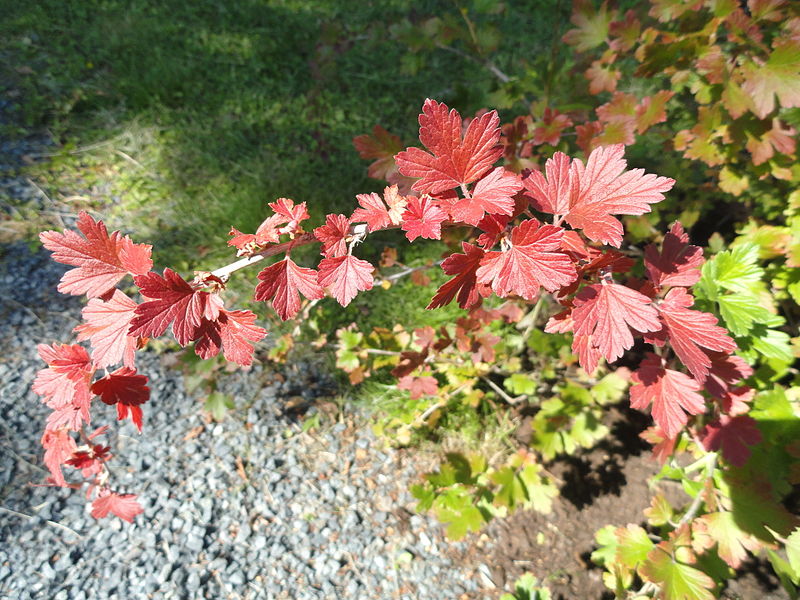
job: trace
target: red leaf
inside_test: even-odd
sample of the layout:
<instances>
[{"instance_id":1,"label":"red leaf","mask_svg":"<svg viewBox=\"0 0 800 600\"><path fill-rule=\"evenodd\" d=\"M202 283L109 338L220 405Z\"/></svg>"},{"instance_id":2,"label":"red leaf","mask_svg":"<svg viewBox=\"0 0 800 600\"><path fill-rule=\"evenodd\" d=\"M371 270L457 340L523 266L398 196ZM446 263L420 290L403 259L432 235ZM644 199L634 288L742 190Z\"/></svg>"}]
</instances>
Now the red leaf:
<instances>
[{"instance_id":1,"label":"red leaf","mask_svg":"<svg viewBox=\"0 0 800 600\"><path fill-rule=\"evenodd\" d=\"M223 309L216 321L204 320L203 324L200 329L200 334L195 344L195 351L202 359L207 359L217 355L221 348L226 359L242 366L249 366L252 362L254 349L253 343L262 339L266 334L266 330L255 325L256 314L246 310L234 311L227 311Z\"/></svg>"},{"instance_id":2,"label":"red leaf","mask_svg":"<svg viewBox=\"0 0 800 600\"><path fill-rule=\"evenodd\" d=\"M625 146L618 144L613 146L598 148L591 153L585 166L579 159L572 160L571 169L574 173L570 209L565 220L575 228L582 229L589 239L620 247L623 230L621 223L612 214L640 215L651 211L650 204L663 200L663 193L672 188L675 180L644 173L643 169L625 170L627 164L623 157Z\"/></svg>"},{"instance_id":3,"label":"red leaf","mask_svg":"<svg viewBox=\"0 0 800 600\"><path fill-rule=\"evenodd\" d=\"M314 236L323 244L322 249L322 254L326 257L331 257L340 256L348 252L346 239L350 234L349 230L350 222L348 218L342 214L330 214L326 216L326 224L313 230Z\"/></svg>"},{"instance_id":4,"label":"red leaf","mask_svg":"<svg viewBox=\"0 0 800 600\"><path fill-rule=\"evenodd\" d=\"M500 214L510 216L514 213L514 201L513 197L522 187L519 177L514 173L508 171L502 167L498 167L477 182L472 192L472 198L460 198L451 205L449 211L453 221L466 223L477 226L486 214Z\"/></svg>"},{"instance_id":5,"label":"red leaf","mask_svg":"<svg viewBox=\"0 0 800 600\"><path fill-rule=\"evenodd\" d=\"M732 353L737 347L724 328L717 326L717 319L712 314L688 309L695 300L684 288L677 287L671 289L658 307L661 319L664 325L664 332L669 339L672 347L680 360L698 381L705 382L712 361L702 348L721 352Z\"/></svg>"},{"instance_id":6,"label":"red leaf","mask_svg":"<svg viewBox=\"0 0 800 600\"><path fill-rule=\"evenodd\" d=\"M73 456L64 463L81 470L82 477L88 478L101 472L104 464L111 458L111 454L109 453L110 447L99 444L88 446L89 450L77 450L71 455Z\"/></svg>"},{"instance_id":7,"label":"red leaf","mask_svg":"<svg viewBox=\"0 0 800 600\"><path fill-rule=\"evenodd\" d=\"M718 451L721 447L723 457L731 464L738 467L743 467L752 453L749 447L761 442L763 438L755 420L749 416L743 415L732 417L723 414L719 419L707 425L704 429L701 440L705 449L709 451Z\"/></svg>"},{"instance_id":8,"label":"red leaf","mask_svg":"<svg viewBox=\"0 0 800 600\"><path fill-rule=\"evenodd\" d=\"M547 107L545 109L541 123L534 129L532 141L533 145L549 144L553 146L557 145L560 139L562 132L573 125L571 120L566 114L560 114L558 110Z\"/></svg>"},{"instance_id":9,"label":"red leaf","mask_svg":"<svg viewBox=\"0 0 800 600\"><path fill-rule=\"evenodd\" d=\"M295 206L293 200L286 198L280 198L274 202L269 203L269 207L278 215L281 217L283 222L287 223L286 232L297 230L299 223L310 218L305 201Z\"/></svg>"},{"instance_id":10,"label":"red leaf","mask_svg":"<svg viewBox=\"0 0 800 600\"><path fill-rule=\"evenodd\" d=\"M126 367L134 367L137 338L128 334L130 324L135 315L137 304L119 289L115 289L112 296L107 301L97 298L91 299L82 311L82 316L85 322L74 329L78 334L77 341L90 340L93 351L92 358L98 367L104 368L123 362Z\"/></svg>"},{"instance_id":11,"label":"red leaf","mask_svg":"<svg viewBox=\"0 0 800 600\"><path fill-rule=\"evenodd\" d=\"M610 363L622 356L624 351L631 348L634 342L631 329L640 332L653 332L661 329L661 324L658 319L658 314L651 304L650 298L626 286L613 283L603 283L584 287L575 297L572 317L575 323L574 331L575 335L592 335L591 342Z\"/></svg>"},{"instance_id":12,"label":"red leaf","mask_svg":"<svg viewBox=\"0 0 800 600\"><path fill-rule=\"evenodd\" d=\"M663 194L673 186L674 180L645 173L642 169L625 170L627 164L623 157L624 147L621 143L612 146L597 148L590 155L585 166L580 159L573 160L567 173L566 166L567 156L557 153L546 165L546 178L532 172L526 186L534 195L532 203L539 210L565 216L568 223L574 228L582 229L589 239L620 247L623 230L621 222L612 216L617 214L638 215L650 212L650 205L663 199Z\"/></svg>"},{"instance_id":13,"label":"red leaf","mask_svg":"<svg viewBox=\"0 0 800 600\"><path fill-rule=\"evenodd\" d=\"M370 178L388 180L390 173L397 172L393 156L402 149L403 145L399 137L390 133L379 125L374 125L372 135L366 134L355 137L353 143L362 159L377 159L369 167L368 174Z\"/></svg>"},{"instance_id":14,"label":"red leaf","mask_svg":"<svg viewBox=\"0 0 800 600\"><path fill-rule=\"evenodd\" d=\"M653 283L658 286L676 286L689 287L693 285L699 280L701 275L700 268L704 262L702 248L688 244L689 238L679 222L675 222L669 232L665 235L660 254L654 244L648 245L645 250L645 267Z\"/></svg>"},{"instance_id":15,"label":"red leaf","mask_svg":"<svg viewBox=\"0 0 800 600\"><path fill-rule=\"evenodd\" d=\"M411 243L418 237L437 240L441 238L441 223L447 219L447 215L437 206L428 195L421 198L410 196L403 217L402 228L406 233L407 238Z\"/></svg>"},{"instance_id":16,"label":"red leaf","mask_svg":"<svg viewBox=\"0 0 800 600\"><path fill-rule=\"evenodd\" d=\"M280 237L280 233L277 228L285 222L285 218L278 214L273 214L262 222L255 234L245 234L232 227L229 233L233 238L228 241L228 245L236 247L239 251L238 255L255 251L257 248L265 246L271 243L277 243Z\"/></svg>"},{"instance_id":17,"label":"red leaf","mask_svg":"<svg viewBox=\"0 0 800 600\"><path fill-rule=\"evenodd\" d=\"M102 221L95 221L87 212L80 212L76 226L83 236L69 229L62 233L47 231L40 233L39 237L45 248L53 252L52 260L76 267L66 272L61 279L58 289L62 293L76 295L86 294L90 298L100 296L112 288L127 274L142 275L148 272L153 266L150 257L152 246L143 244L134 244L128 236L122 237L118 230L109 235Z\"/></svg>"},{"instance_id":18,"label":"red leaf","mask_svg":"<svg viewBox=\"0 0 800 600\"><path fill-rule=\"evenodd\" d=\"M428 374L423 376L415 377L410 375L400 378L397 385L398 389L402 389L410 391L410 396L413 401L424 396L434 396L438 391L438 383L436 378Z\"/></svg>"},{"instance_id":19,"label":"red leaf","mask_svg":"<svg viewBox=\"0 0 800 600\"><path fill-rule=\"evenodd\" d=\"M394 225L400 225L403 211L407 203L407 198L399 194L397 184L385 188L383 201L377 193L365 194L360 194L356 196L361 208L355 210L351 219L352 222L367 222L367 230L371 232Z\"/></svg>"},{"instance_id":20,"label":"red leaf","mask_svg":"<svg viewBox=\"0 0 800 600\"><path fill-rule=\"evenodd\" d=\"M87 352L81 345L54 344L50 347L41 343L38 347L39 357L48 364L47 368L39 371L32 385L32 390L37 394L43 397L43 401L52 409L58 410L75 407L86 407L85 418L88 422L88 406L91 400L90 381L95 369Z\"/></svg>"},{"instance_id":21,"label":"red leaf","mask_svg":"<svg viewBox=\"0 0 800 600\"><path fill-rule=\"evenodd\" d=\"M311 300L324 298L324 292L317 282L317 272L313 269L300 267L288 257L283 260L266 268L259 273L258 277L261 281L255 289L255 301L272 301L272 305L281 319L285 321L295 316L300 311L300 294Z\"/></svg>"},{"instance_id":22,"label":"red leaf","mask_svg":"<svg viewBox=\"0 0 800 600\"><path fill-rule=\"evenodd\" d=\"M118 420L123 420L130 414L132 420L140 433L142 428L142 413L140 405L148 401L150 396L150 390L147 384L148 380L146 376L137 374L136 370L125 367L122 367L94 382L91 388L92 392L98 395L103 402L108 405L117 405Z\"/></svg>"},{"instance_id":23,"label":"red leaf","mask_svg":"<svg viewBox=\"0 0 800 600\"><path fill-rule=\"evenodd\" d=\"M581 335L573 334L572 352L577 356L579 364L584 370L589 375L593 374L597 367L602 354L600 350L593 341L593 336L589 335Z\"/></svg>"},{"instance_id":24,"label":"red leaf","mask_svg":"<svg viewBox=\"0 0 800 600\"><path fill-rule=\"evenodd\" d=\"M536 210L553 214L566 214L569 210L572 185L572 171L570 167L570 158L562 152L557 152L545 162L545 175L538 171L531 171L528 176L523 179L523 185L532 195L531 204Z\"/></svg>"},{"instance_id":25,"label":"red leaf","mask_svg":"<svg viewBox=\"0 0 800 600\"><path fill-rule=\"evenodd\" d=\"M41 440L41 443L45 450L44 461L52 476L56 484L63 487L67 485L62 472L61 467L68 460L72 457L73 453L78 447L67 429L46 429Z\"/></svg>"},{"instance_id":26,"label":"red leaf","mask_svg":"<svg viewBox=\"0 0 800 600\"><path fill-rule=\"evenodd\" d=\"M649 353L632 376L634 384L630 389L631 407L643 411L652 403L652 415L655 422L668 438L674 438L688 421L688 415L702 414L706 408L703 396L697 392L703 388L698 382L684 373L664 368L662 359L654 354Z\"/></svg>"},{"instance_id":27,"label":"red leaf","mask_svg":"<svg viewBox=\"0 0 800 600\"><path fill-rule=\"evenodd\" d=\"M476 274L478 281L491 285L497 295L503 297L513 293L531 301L537 296L540 287L553 291L572 282L577 275L571 259L559 249L564 229L550 225L542 225L537 219L529 219L512 229L507 249L501 252L487 252Z\"/></svg>"},{"instance_id":28,"label":"red leaf","mask_svg":"<svg viewBox=\"0 0 800 600\"><path fill-rule=\"evenodd\" d=\"M110 513L128 522L132 523L134 518L139 514L143 513L143 509L136 499L137 495L127 494L122 495L107 491L99 493L97 498L93 501L91 515L96 519L104 518Z\"/></svg>"},{"instance_id":29,"label":"red leaf","mask_svg":"<svg viewBox=\"0 0 800 600\"><path fill-rule=\"evenodd\" d=\"M319 265L319 284L326 288L330 288L331 295L343 306L347 306L359 291L365 291L371 289L373 285L373 278L372 273L374 269L373 264L350 255L323 259Z\"/></svg>"},{"instance_id":30,"label":"red leaf","mask_svg":"<svg viewBox=\"0 0 800 600\"><path fill-rule=\"evenodd\" d=\"M459 307L466 309L476 304L482 295L476 281L476 271L485 252L480 248L462 241L462 247L464 254L453 253L443 261L442 268L446 274L456 276L440 287L426 309L433 309L447 305L457 296Z\"/></svg>"},{"instance_id":31,"label":"red leaf","mask_svg":"<svg viewBox=\"0 0 800 600\"><path fill-rule=\"evenodd\" d=\"M670 458L673 453L677 438L668 438L660 428L654 426L649 428L640 434L641 438L654 445L653 452L653 458L663 465Z\"/></svg>"},{"instance_id":32,"label":"red leaf","mask_svg":"<svg viewBox=\"0 0 800 600\"><path fill-rule=\"evenodd\" d=\"M141 295L150 299L136 307L135 312L128 335L140 337L157 337L163 334L171 322L173 335L181 346L185 346L194 338L203 317L214 318L218 315L220 304L218 297L212 297L208 292L198 291L169 268L164 268L163 276L153 272L135 278L135 282L140 288Z\"/></svg>"},{"instance_id":33,"label":"red leaf","mask_svg":"<svg viewBox=\"0 0 800 600\"><path fill-rule=\"evenodd\" d=\"M741 357L720 352L709 352L705 352L709 356L711 363L708 375L705 381L705 389L713 396L720 399L725 398L730 391L733 385L749 377L753 374L753 369Z\"/></svg>"},{"instance_id":34,"label":"red leaf","mask_svg":"<svg viewBox=\"0 0 800 600\"><path fill-rule=\"evenodd\" d=\"M400 173L407 176L422 178L413 185L413 189L424 193L435 194L477 180L499 159L503 151L499 143L500 137L499 118L495 110L471 120L462 141L462 120L458 112L428 98L423 105L423 113L419 116L421 142L432 152L432 155L417 148L409 148L395 157Z\"/></svg>"}]
</instances>

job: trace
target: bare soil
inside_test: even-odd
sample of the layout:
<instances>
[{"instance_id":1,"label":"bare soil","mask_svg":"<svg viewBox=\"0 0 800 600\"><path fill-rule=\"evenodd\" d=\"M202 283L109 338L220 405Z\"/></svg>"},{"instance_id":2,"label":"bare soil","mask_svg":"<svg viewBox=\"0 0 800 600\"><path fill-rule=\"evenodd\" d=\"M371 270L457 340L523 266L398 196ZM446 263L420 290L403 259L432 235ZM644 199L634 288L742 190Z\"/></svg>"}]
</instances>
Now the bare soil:
<instances>
[{"instance_id":1,"label":"bare soil","mask_svg":"<svg viewBox=\"0 0 800 600\"><path fill-rule=\"evenodd\" d=\"M458 558L468 563L488 565L491 572L491 581L496 587L496 597L513 587L513 582L525 572L530 572L551 589L554 600L602 600L615 598L602 582L602 570L591 561L590 556L596 545L594 537L596 531L608 524L623 526L629 523L645 524L644 513L655 491L648 486L648 479L659 471L659 464L651 458L650 447L639 438L639 434L647 425L647 417L635 411L609 411L608 424L612 433L593 449L551 463L548 468L561 482L561 493L551 514L545 515L531 511L517 513L508 518L494 520ZM719 596L726 600L789 600L767 561L753 558L741 571L739 578L730 582ZM661 482L657 488L677 507L685 506L689 499L677 484Z\"/></svg>"}]
</instances>

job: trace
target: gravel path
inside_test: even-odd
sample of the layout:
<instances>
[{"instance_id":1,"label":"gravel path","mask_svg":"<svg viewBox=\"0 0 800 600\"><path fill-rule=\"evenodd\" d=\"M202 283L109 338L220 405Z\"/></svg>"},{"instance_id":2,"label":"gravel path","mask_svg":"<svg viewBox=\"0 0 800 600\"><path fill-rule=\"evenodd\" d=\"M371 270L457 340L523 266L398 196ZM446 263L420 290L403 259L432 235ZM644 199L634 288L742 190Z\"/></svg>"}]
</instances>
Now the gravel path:
<instances>
[{"instance_id":1,"label":"gravel path","mask_svg":"<svg viewBox=\"0 0 800 600\"><path fill-rule=\"evenodd\" d=\"M80 299L63 297L54 291L64 268L50 261L46 252L30 250L24 242L0 247L0 344L0 371L0 598L19 599L192 598L402 599L481 598L474 569L452 563L449 546L433 521L407 511L413 504L406 488L417 473L402 452L382 448L367 428L343 417L334 425L305 434L284 407L291 396L312 397L327 385L311 364L292 365L281 376L259 367L223 378L221 390L233 394L237 407L219 424L204 418L197 399L185 394L182 375L155 354L143 353L139 369L151 377L152 400L145 406L145 432L139 436L128 420L117 429L113 478L120 491L138 494L145 510L131 525L114 518L94 521L81 491L37 486L44 478L39 440L47 410L29 388L40 367L35 344L69 340L81 307ZM18 201L38 202L40 192L22 178L0 178L0 191ZM95 403L95 423L115 423L113 407ZM13 162L5 144L0 162ZM12 148L14 157L30 150L18 145Z\"/></svg>"}]
</instances>

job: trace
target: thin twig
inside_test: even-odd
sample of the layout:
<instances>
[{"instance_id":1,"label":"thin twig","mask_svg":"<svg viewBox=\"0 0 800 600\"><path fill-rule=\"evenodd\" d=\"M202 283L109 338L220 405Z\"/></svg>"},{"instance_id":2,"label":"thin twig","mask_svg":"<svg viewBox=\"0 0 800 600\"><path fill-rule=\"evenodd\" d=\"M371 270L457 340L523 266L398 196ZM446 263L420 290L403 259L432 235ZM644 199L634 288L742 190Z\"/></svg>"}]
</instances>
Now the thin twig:
<instances>
[{"instance_id":1,"label":"thin twig","mask_svg":"<svg viewBox=\"0 0 800 600\"><path fill-rule=\"evenodd\" d=\"M33 158L51 158L61 156L64 154L72 155L87 152L110 145L123 138L123 134L113 138L92 144L76 148L72 150L65 152L62 151L53 153L32 153L28 155Z\"/></svg>"},{"instance_id":2,"label":"thin twig","mask_svg":"<svg viewBox=\"0 0 800 600\"><path fill-rule=\"evenodd\" d=\"M38 322L41 327L46 328L45 324L42 320L32 309L25 305L15 300L4 295L0 295L0 301L14 305L18 307L31 316Z\"/></svg>"},{"instance_id":3,"label":"thin twig","mask_svg":"<svg viewBox=\"0 0 800 600\"><path fill-rule=\"evenodd\" d=\"M482 66L488 70L503 83L508 83L511 78L498 68L494 63L487 59L479 58L472 55L457 48L445 45L441 43L437 43L435 47L448 51Z\"/></svg>"},{"instance_id":4,"label":"thin twig","mask_svg":"<svg viewBox=\"0 0 800 600\"><path fill-rule=\"evenodd\" d=\"M211 272L215 276L225 281L234 272L259 262L268 257L290 250L295 247L318 242L312 233L304 233L292 240L269 247L258 253L222 267Z\"/></svg>"},{"instance_id":5,"label":"thin twig","mask_svg":"<svg viewBox=\"0 0 800 600\"><path fill-rule=\"evenodd\" d=\"M690 521L695 517L703 502L703 494L701 489L694 499L690 507L680 520L678 523L678 527L682 526ZM708 456L712 457L708 461L708 465L706 469L707 473L706 480L712 478L716 467L717 459L717 453L713 453Z\"/></svg>"},{"instance_id":6,"label":"thin twig","mask_svg":"<svg viewBox=\"0 0 800 600\"><path fill-rule=\"evenodd\" d=\"M54 527L61 529L74 535L81 539L85 537L69 527L57 522L50 520L45 520L44 522ZM0 506L0 512L4 512L28 520L32 520L36 518L33 516Z\"/></svg>"},{"instance_id":7,"label":"thin twig","mask_svg":"<svg viewBox=\"0 0 800 600\"><path fill-rule=\"evenodd\" d=\"M499 395L509 404L513 406L519 403L526 396L520 396L516 398L511 397L501 388L487 377L485 376L479 376L485 382Z\"/></svg>"}]
</instances>

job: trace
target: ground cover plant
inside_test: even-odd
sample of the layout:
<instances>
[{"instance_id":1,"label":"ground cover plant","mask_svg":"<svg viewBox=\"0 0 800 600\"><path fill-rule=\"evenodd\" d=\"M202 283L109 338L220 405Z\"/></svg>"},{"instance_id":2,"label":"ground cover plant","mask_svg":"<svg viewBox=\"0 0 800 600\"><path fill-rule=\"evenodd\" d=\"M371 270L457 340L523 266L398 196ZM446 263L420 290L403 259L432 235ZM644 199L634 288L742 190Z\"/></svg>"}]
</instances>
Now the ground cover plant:
<instances>
[{"instance_id":1,"label":"ground cover plant","mask_svg":"<svg viewBox=\"0 0 800 600\"><path fill-rule=\"evenodd\" d=\"M116 489L105 465L111 449L98 441L106 430L85 428L94 396L117 407L119 419L131 418L139 429L149 396L146 376L135 371L135 350L171 328L175 341L205 359L218 355L245 367L253 360L253 345L266 335L250 310L233 310L226 289L232 276L254 264L259 272L254 300L270 303L281 320L313 321L310 308L326 294L344 307L372 288L392 286L400 277L440 281L426 302L432 312L457 304L464 312L434 325L339 329L337 362L353 383L372 379L395 405L381 428L401 444L487 418L525 410L531 432L523 448L499 457L473 452L450 453L440 468L414 489L421 510L433 509L455 539L521 507L548 512L558 488L547 462L592 446L609 434L605 414L624 403L649 414L653 424L642 434L664 466L653 482L675 480L686 495L680 501L656 491L648 512L599 531L593 560L607 570L603 581L619 597L712 598L751 554L767 557L790 596L798 583L797 520L791 509L797 477L797 301L798 195L781 185L781 155L758 163L751 140L765 119L784 132L794 115L792 84L798 65L785 55L795 45L789 4L749 2L747 11L724 3L697 3L675 13L703 26L690 39L705 39L711 28L763 30L778 58L740 53L731 78L744 77L753 119L746 116L737 142L735 125L699 141L716 147L725 167L700 182L696 162L684 170L628 168L626 143L638 148L637 159L673 128L697 141L699 129L672 124L665 107L683 89L681 74L670 82L675 88L632 99L605 88L595 88L598 118L576 126L578 149L563 132L588 113L537 104L532 113L501 127L498 113L484 110L469 119L436 100L426 100L419 118L421 146L407 147L380 126L355 140L357 149L373 162L369 173L390 183L382 192L356 195L357 209L329 213L317 228L310 227L307 203L281 198L269 204L271 214L257 227L230 230L229 244L241 259L185 279L175 270L152 271L151 247L107 228L87 213L81 213L75 230L43 232L41 240L59 261L72 266L59 291L89 297L77 335L92 347L63 344L39 347L45 363L34 388L54 410L42 441L54 483L68 485L63 469L79 469L90 482L95 517L114 514L130 521L141 510L134 496ZM602 42L623 49L660 42L645 53L674 52L675 36L638 23L636 17L578 3L566 41L588 51ZM716 197L715 175L727 194L725 170L747 176L746 215L715 236L706 231L715 209L698 203L689 210L669 198L702 188L707 205ZM439 263L408 267L391 247L370 261L369 246L394 229L415 246L426 237L447 247ZM749 66L772 61L789 75L777 85L776 101L767 112L762 87L746 84ZM440 44L467 54L439 29L428 27ZM548 597L528 579L516 593ZM731 34L719 52L736 52L741 39ZM691 224L709 244L706 250L690 241ZM782 137L775 151L790 157L795 149ZM714 98L722 82L709 80L708 98ZM617 59L590 68L614 71ZM686 165L660 156L657 165ZM480 56L471 59L491 68L493 61ZM131 274L134 285L116 286Z\"/></svg>"}]
</instances>

